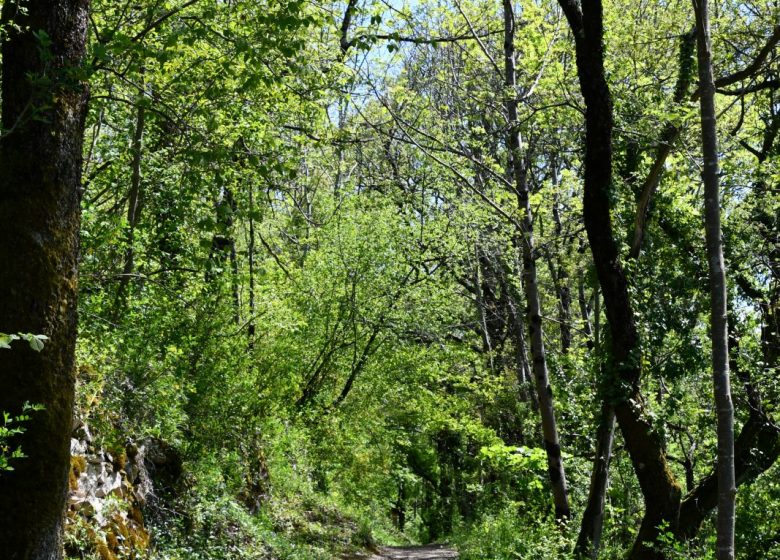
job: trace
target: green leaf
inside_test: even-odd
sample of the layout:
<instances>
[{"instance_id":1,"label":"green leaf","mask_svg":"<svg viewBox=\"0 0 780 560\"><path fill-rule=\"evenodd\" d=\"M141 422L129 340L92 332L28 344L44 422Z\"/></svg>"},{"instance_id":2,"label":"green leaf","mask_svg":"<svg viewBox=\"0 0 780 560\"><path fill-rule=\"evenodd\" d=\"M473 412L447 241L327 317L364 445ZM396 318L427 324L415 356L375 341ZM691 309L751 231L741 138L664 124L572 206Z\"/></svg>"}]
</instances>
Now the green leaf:
<instances>
[{"instance_id":1,"label":"green leaf","mask_svg":"<svg viewBox=\"0 0 780 560\"><path fill-rule=\"evenodd\" d=\"M14 340L18 338L16 335L11 335L0 333L0 349L11 349L10 343Z\"/></svg>"}]
</instances>

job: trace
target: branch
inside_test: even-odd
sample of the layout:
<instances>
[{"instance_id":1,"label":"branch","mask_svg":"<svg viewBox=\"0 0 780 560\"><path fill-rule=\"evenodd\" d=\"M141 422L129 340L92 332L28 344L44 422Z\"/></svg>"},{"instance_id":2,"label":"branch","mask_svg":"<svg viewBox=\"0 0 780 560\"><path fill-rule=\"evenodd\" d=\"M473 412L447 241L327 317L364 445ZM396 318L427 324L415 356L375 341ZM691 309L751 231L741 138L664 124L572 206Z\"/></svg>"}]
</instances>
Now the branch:
<instances>
[{"instance_id":1,"label":"branch","mask_svg":"<svg viewBox=\"0 0 780 560\"><path fill-rule=\"evenodd\" d=\"M750 85L739 89L729 90L718 88L715 90L720 94L730 96L739 96L760 91L767 89L776 89L780 88L780 79L775 79L771 80L767 80L763 82Z\"/></svg>"},{"instance_id":2,"label":"branch","mask_svg":"<svg viewBox=\"0 0 780 560\"><path fill-rule=\"evenodd\" d=\"M363 36L369 39L388 40L398 42L403 42L415 44L427 44L450 43L462 41L477 40L502 33L499 31L488 31L480 33L472 33L452 36L436 37L424 37L400 36L393 34L378 34Z\"/></svg>"},{"instance_id":3,"label":"branch","mask_svg":"<svg viewBox=\"0 0 780 560\"><path fill-rule=\"evenodd\" d=\"M756 73L780 40L780 25L776 25L766 44L759 52L751 63L741 70L726 76L716 79L714 83L715 87L719 89L736 83L747 78L751 77ZM698 100L700 93L698 87L692 96L692 100Z\"/></svg>"},{"instance_id":4,"label":"branch","mask_svg":"<svg viewBox=\"0 0 780 560\"><path fill-rule=\"evenodd\" d=\"M132 42L137 42L146 36L150 32L166 21L166 20L187 8L188 7L195 4L201 0L189 0L182 5L167 12L149 24L131 39Z\"/></svg>"},{"instance_id":5,"label":"branch","mask_svg":"<svg viewBox=\"0 0 780 560\"><path fill-rule=\"evenodd\" d=\"M747 66L743 69L732 74L715 80L715 87L719 88L730 85L747 78L751 76L757 71L780 40L780 25L776 25L771 36L768 39L767 43L759 52L755 59Z\"/></svg>"},{"instance_id":6,"label":"branch","mask_svg":"<svg viewBox=\"0 0 780 560\"><path fill-rule=\"evenodd\" d=\"M455 4L458 10L464 19L471 33L471 34L478 43L481 49L492 65L498 74L501 75L502 73L501 69L498 65L495 60L487 49L484 43L482 42L471 23L470 19L468 17L462 9L460 3L456 0Z\"/></svg>"},{"instance_id":7,"label":"branch","mask_svg":"<svg viewBox=\"0 0 780 560\"><path fill-rule=\"evenodd\" d=\"M665 164L674 144L680 136L681 130L679 126L669 122L664 129L654 162L642 187L635 218L634 233L629 258L634 259L638 258L646 229L649 205L660 183L661 177ZM692 80L693 58L693 53L695 42L695 28L681 37L679 53L679 72L675 88L674 101L677 104L681 103L687 95Z\"/></svg>"},{"instance_id":8,"label":"branch","mask_svg":"<svg viewBox=\"0 0 780 560\"><path fill-rule=\"evenodd\" d=\"M356 39L348 40L347 37L357 3L357 0L349 0L344 15L340 29L340 38L339 42L340 46L342 59L346 56L348 49L354 44Z\"/></svg>"}]
</instances>

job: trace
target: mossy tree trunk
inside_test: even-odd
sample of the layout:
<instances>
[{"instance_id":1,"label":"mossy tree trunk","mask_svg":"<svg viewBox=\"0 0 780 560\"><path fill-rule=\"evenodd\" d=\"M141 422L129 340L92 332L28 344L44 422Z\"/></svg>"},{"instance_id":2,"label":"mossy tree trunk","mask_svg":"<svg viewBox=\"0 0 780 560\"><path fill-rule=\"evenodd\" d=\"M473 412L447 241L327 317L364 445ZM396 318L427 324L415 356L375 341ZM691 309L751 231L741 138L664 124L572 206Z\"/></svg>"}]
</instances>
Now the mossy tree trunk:
<instances>
[{"instance_id":1,"label":"mossy tree trunk","mask_svg":"<svg viewBox=\"0 0 780 560\"><path fill-rule=\"evenodd\" d=\"M40 353L18 342L0 356L0 411L18 414L26 401L46 407L25 424L26 431L10 443L19 446L28 457L11 461L14 470L0 475L0 550L5 560L56 560L62 557L62 523L68 484L69 448L74 390L74 352L76 335L77 271L82 146L87 93L77 69L85 53L88 0L3 2L2 24L8 35L2 46L2 139L0 143L0 332L41 334L50 338Z\"/></svg>"},{"instance_id":2,"label":"mossy tree trunk","mask_svg":"<svg viewBox=\"0 0 780 560\"><path fill-rule=\"evenodd\" d=\"M612 229L610 195L613 179L613 157L612 148L613 116L611 95L606 78L603 41L603 9L601 0L558 0L575 37L576 58L579 81L586 108L586 133L583 211L584 221L599 282L603 294L610 335L610 357L605 374L610 377L613 394L606 396L614 402L615 414L644 498L645 510L642 522L629 558L633 560L663 558L663 553L648 544L656 541L660 526L666 525L672 531L676 530L681 498L681 490L668 464L662 439L655 431L649 419L640 390L641 354L639 335L628 291L628 282L619 258L618 246Z\"/></svg>"}]
</instances>

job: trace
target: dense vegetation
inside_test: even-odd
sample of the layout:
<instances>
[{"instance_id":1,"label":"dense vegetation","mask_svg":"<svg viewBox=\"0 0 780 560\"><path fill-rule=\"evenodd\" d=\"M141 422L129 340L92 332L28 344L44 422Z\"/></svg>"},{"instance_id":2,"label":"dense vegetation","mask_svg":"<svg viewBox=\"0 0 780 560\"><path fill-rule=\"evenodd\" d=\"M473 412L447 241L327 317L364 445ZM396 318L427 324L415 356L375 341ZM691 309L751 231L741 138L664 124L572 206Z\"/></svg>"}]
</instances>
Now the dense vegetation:
<instances>
[{"instance_id":1,"label":"dense vegetation","mask_svg":"<svg viewBox=\"0 0 780 560\"><path fill-rule=\"evenodd\" d=\"M334 558L382 543L451 541L463 560L525 558L728 558L714 543L728 531L723 475L727 450L734 450L736 558L780 558L780 449L778 359L780 355L780 8L776 2L607 0L441 1L168 0L110 1L82 1L4 0L2 6L3 129L0 146L0 334L0 499L0 557L15 559L56 558L68 468L71 492L86 463L65 449L71 436L107 453L120 471L145 441L173 456L147 501L118 496L111 505L144 526L136 534L71 510L63 526L67 558L136 559ZM714 250L723 250L727 321L718 321L715 272ZM723 406L734 400L734 439L729 447ZM706 84L710 34L714 91ZM75 297L78 253L78 337ZM715 120L706 112L713 91Z\"/></svg>"}]
</instances>

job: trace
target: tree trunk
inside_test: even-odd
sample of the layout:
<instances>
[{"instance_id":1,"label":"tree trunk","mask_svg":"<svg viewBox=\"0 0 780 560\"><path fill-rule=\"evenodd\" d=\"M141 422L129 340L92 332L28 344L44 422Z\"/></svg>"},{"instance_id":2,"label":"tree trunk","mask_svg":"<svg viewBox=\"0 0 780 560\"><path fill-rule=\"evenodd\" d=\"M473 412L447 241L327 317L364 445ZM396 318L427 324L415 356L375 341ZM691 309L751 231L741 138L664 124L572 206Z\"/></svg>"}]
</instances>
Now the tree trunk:
<instances>
[{"instance_id":1,"label":"tree trunk","mask_svg":"<svg viewBox=\"0 0 780 560\"><path fill-rule=\"evenodd\" d=\"M250 184L248 189L249 203L249 227L247 248L249 275L248 279L249 283L248 288L249 323L247 329L249 342L248 349L253 350L254 348L256 328L255 323L255 264L254 260L255 252L255 238L253 185Z\"/></svg>"},{"instance_id":2,"label":"tree trunk","mask_svg":"<svg viewBox=\"0 0 780 560\"><path fill-rule=\"evenodd\" d=\"M82 149L87 92L76 71L85 53L88 0L52 1L32 0L23 4L7 0L2 7L2 27L9 33L2 45L2 138L0 148L0 331L7 333L33 333L49 337L41 353L17 342L0 357L0 411L18 415L25 401L46 407L25 424L26 432L12 439L12 446L20 445L27 457L11 462L15 470L0 475L0 550L5 560L57 560L62 558L62 521L68 487L69 449L74 393L74 354L77 320L77 265L79 242Z\"/></svg>"},{"instance_id":3,"label":"tree trunk","mask_svg":"<svg viewBox=\"0 0 780 560\"><path fill-rule=\"evenodd\" d=\"M729 375L728 353L727 298L720 218L720 203L714 81L712 71L708 0L693 0L697 26L697 44L703 160L702 178L704 185L705 200L704 205L706 244L710 275L712 356L714 395L717 414L717 445L718 506L716 557L720 560L734 560L734 537L736 488L734 466L734 418Z\"/></svg>"},{"instance_id":4,"label":"tree trunk","mask_svg":"<svg viewBox=\"0 0 780 560\"><path fill-rule=\"evenodd\" d=\"M596 453L592 474L588 502L582 520L577 543L577 555L597 557L603 521L603 514L608 478L608 472L613 434L607 427L614 429L614 409L605 402L600 411L597 434ZM633 259L638 258L645 231L650 202L660 182L663 166L680 131L676 125L669 123L664 129L652 168L642 187L636 215L636 219L632 245L628 258ZM693 54L695 35L694 31L681 36L679 56L679 70L673 101L679 104L687 97L693 71ZM584 295L581 287L580 292L580 304L584 309Z\"/></svg>"},{"instance_id":5,"label":"tree trunk","mask_svg":"<svg viewBox=\"0 0 780 560\"><path fill-rule=\"evenodd\" d=\"M131 146L132 159L131 164L131 183L128 195L128 205L126 219L126 243L123 268L119 281L114 314L115 321L121 314L125 306L130 279L135 267L135 231L140 215L142 197L141 184L141 168L143 149L143 139L146 115L144 105L140 103L137 109L136 121Z\"/></svg>"},{"instance_id":6,"label":"tree trunk","mask_svg":"<svg viewBox=\"0 0 780 560\"><path fill-rule=\"evenodd\" d=\"M615 416L613 407L608 403L607 399L603 399L599 415L594 464L591 479L587 504L583 516L575 549L575 557L581 558L586 557L597 558L603 525L606 497L609 475L609 468L612 456L612 448L614 440Z\"/></svg>"},{"instance_id":7,"label":"tree trunk","mask_svg":"<svg viewBox=\"0 0 780 560\"><path fill-rule=\"evenodd\" d=\"M554 409L553 395L549 380L543 333L541 308L538 289L531 209L526 171L520 153L520 142L516 94L515 52L514 47L515 19L511 0L503 0L505 34L504 41L505 83L509 96L506 102L509 125L507 139L510 162L519 204L522 214L521 224L522 228L523 282L527 307L527 318L534 377L541 418L545 449L547 453L548 471L553 493L556 518L563 519L571 517L565 473L563 465Z\"/></svg>"},{"instance_id":8,"label":"tree trunk","mask_svg":"<svg viewBox=\"0 0 780 560\"><path fill-rule=\"evenodd\" d=\"M514 293L508 293L509 298L508 305L509 309L510 335L514 343L515 358L518 386L521 397L525 401L529 402L534 410L538 407L538 401L536 396L531 387L533 383L527 353L524 332L524 326L521 313L518 309L518 305L516 301L516 297Z\"/></svg>"},{"instance_id":9,"label":"tree trunk","mask_svg":"<svg viewBox=\"0 0 780 560\"><path fill-rule=\"evenodd\" d=\"M628 284L620 261L611 221L610 194L613 170L612 153L612 131L613 127L612 104L604 66L602 5L600 0L583 0L582 7L574 0L558 0L574 34L579 81L586 107L586 135L583 212L585 226L605 304L605 309L610 331L610 358L606 374L614 391L615 413L645 500L645 514L630 555L631 559L662 558L663 554L647 544L656 541L660 526L665 523L673 532L676 528L681 491L667 462L662 439L655 431L645 411L644 401L639 388L641 372L641 352L638 333L628 292Z\"/></svg>"},{"instance_id":10,"label":"tree trunk","mask_svg":"<svg viewBox=\"0 0 780 560\"><path fill-rule=\"evenodd\" d=\"M612 449L614 441L615 412L606 395L602 395L597 422L596 442L594 460L587 503L581 522L578 537L575 548L575 557L582 558L586 557L597 558L603 526L606 495L609 479L609 469L612 457ZM595 352L601 352L600 339L600 294L596 293L595 298L595 325L593 345ZM600 371L599 378L603 375ZM598 359L601 364L600 355Z\"/></svg>"},{"instance_id":11,"label":"tree trunk","mask_svg":"<svg viewBox=\"0 0 780 560\"><path fill-rule=\"evenodd\" d=\"M557 266L548 250L546 254L548 264L558 300L558 317L561 351L562 355L567 355L572 345L571 310L572 299L570 290L568 270L565 264L566 257L562 256L570 253L572 240L565 238L559 210L557 192L553 198L552 212L555 229L555 240L553 247L560 260ZM553 168L554 184L557 188L560 184L557 163L554 157L551 164Z\"/></svg>"},{"instance_id":12,"label":"tree trunk","mask_svg":"<svg viewBox=\"0 0 780 560\"><path fill-rule=\"evenodd\" d=\"M586 340L586 347L591 348L593 344L592 338L593 334L590 317L590 312L585 292L585 280L581 275L578 280L578 302L580 310L581 319L583 324L583 330Z\"/></svg>"},{"instance_id":13,"label":"tree trunk","mask_svg":"<svg viewBox=\"0 0 780 560\"><path fill-rule=\"evenodd\" d=\"M634 230L629 257L634 259L638 258L646 231L650 205L652 199L660 183L667 159L671 152L673 146L679 137L681 132L680 127L670 121L665 127L662 133L653 164L642 186L637 204ZM679 68L673 101L676 105L684 102L688 96L693 74L693 57L695 37L695 30L683 35L680 40L679 55Z\"/></svg>"}]
</instances>

